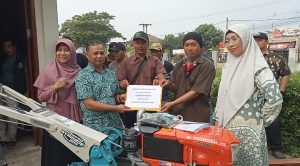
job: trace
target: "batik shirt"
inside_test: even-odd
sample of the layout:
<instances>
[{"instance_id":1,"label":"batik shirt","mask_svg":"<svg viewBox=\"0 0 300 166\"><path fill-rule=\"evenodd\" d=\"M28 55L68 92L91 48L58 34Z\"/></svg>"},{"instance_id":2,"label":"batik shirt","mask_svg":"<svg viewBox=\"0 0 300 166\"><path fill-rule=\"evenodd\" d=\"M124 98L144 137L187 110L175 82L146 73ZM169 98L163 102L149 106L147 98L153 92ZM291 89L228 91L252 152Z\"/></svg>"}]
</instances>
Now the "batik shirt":
<instances>
[{"instance_id":1,"label":"batik shirt","mask_svg":"<svg viewBox=\"0 0 300 166\"><path fill-rule=\"evenodd\" d=\"M287 60L284 57L273 52L269 52L264 54L264 57L266 61L270 67L277 81L280 77L286 76L290 74L290 68L289 68Z\"/></svg>"},{"instance_id":2,"label":"batik shirt","mask_svg":"<svg viewBox=\"0 0 300 166\"><path fill-rule=\"evenodd\" d=\"M279 114L281 109L282 97L279 91L279 86L277 82L273 76L271 71L267 68L263 68L255 74L255 88L254 92L247 102L243 105L232 119L228 123L225 128L230 130L234 132L241 142L239 146L238 152L236 156L236 160L234 163L235 166L268 166L268 156L266 138L265 127L269 126L276 118Z\"/></svg>"},{"instance_id":3,"label":"batik shirt","mask_svg":"<svg viewBox=\"0 0 300 166\"><path fill-rule=\"evenodd\" d=\"M80 72L76 79L75 83L77 94L78 100L90 99L94 99L95 101L111 105L115 105L116 103L115 99L115 95L120 92L119 85L115 73L110 69L106 67L102 73L97 72L95 68L89 63L88 66L82 70ZM123 127L122 121L120 117L119 113L113 110L104 112L100 111L90 110L81 102L81 106L83 113L83 124L100 132L104 127L115 127L119 128Z\"/></svg>"}]
</instances>

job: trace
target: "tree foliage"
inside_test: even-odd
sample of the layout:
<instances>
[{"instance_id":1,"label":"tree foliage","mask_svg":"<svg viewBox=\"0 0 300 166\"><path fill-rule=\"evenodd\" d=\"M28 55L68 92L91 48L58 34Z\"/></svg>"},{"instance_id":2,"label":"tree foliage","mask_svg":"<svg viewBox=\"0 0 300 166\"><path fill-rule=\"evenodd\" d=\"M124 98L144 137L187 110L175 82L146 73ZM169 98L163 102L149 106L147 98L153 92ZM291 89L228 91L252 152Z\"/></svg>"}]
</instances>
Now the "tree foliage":
<instances>
[{"instance_id":1,"label":"tree foliage","mask_svg":"<svg viewBox=\"0 0 300 166\"><path fill-rule=\"evenodd\" d=\"M200 24L195 30L195 32L199 32L202 36L204 43L204 47L207 49L216 49L220 41L221 42L223 40L224 32L218 29L212 24ZM186 33L181 33L177 36L176 36L172 34L166 35L162 42L162 45L166 50L169 54L172 54L172 50L175 49L179 49L183 48L182 41L185 34Z\"/></svg>"},{"instance_id":2,"label":"tree foliage","mask_svg":"<svg viewBox=\"0 0 300 166\"><path fill-rule=\"evenodd\" d=\"M97 11L93 11L95 12L91 12L80 15L77 15L73 16L71 20L68 20L62 24L60 31L60 35L63 36L63 35L71 37L74 41L77 47L84 47L88 41L93 40L98 40L103 43L107 43L113 38L119 37L125 39L121 34L122 33L117 32L114 28L110 23L111 20L114 20L114 16L112 16L105 12L98 13Z\"/></svg>"},{"instance_id":3,"label":"tree foliage","mask_svg":"<svg viewBox=\"0 0 300 166\"><path fill-rule=\"evenodd\" d=\"M300 122L299 124L300 118L300 104L299 100L300 96L300 74L299 72L297 73L293 73L290 79L288 87L286 91L283 95L283 99L284 101L282 107L281 113L282 115L281 124L281 128L283 140L284 148L288 155L295 157L300 157Z\"/></svg>"},{"instance_id":4,"label":"tree foliage","mask_svg":"<svg viewBox=\"0 0 300 166\"><path fill-rule=\"evenodd\" d=\"M175 49L179 49L183 48L182 46L182 42L184 35L184 33L181 33L177 36L176 36L172 34L166 35L164 39L162 40L162 44L163 48L169 53L170 56L172 54L172 50Z\"/></svg>"},{"instance_id":5,"label":"tree foliage","mask_svg":"<svg viewBox=\"0 0 300 166\"><path fill-rule=\"evenodd\" d=\"M223 40L224 32L218 29L212 24L200 24L195 30L195 32L199 32L202 36L204 43L204 47L207 49L216 49L220 41L221 42Z\"/></svg>"}]
</instances>

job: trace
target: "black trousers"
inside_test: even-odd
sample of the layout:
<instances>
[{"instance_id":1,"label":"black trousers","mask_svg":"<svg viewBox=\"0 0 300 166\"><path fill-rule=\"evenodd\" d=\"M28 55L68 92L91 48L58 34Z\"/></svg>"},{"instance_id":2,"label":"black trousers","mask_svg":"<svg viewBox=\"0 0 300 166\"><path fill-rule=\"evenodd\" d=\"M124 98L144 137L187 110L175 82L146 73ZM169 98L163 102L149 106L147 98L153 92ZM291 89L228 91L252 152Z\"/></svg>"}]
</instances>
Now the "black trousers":
<instances>
[{"instance_id":1,"label":"black trousers","mask_svg":"<svg viewBox=\"0 0 300 166\"><path fill-rule=\"evenodd\" d=\"M71 151L61 143L50 135L48 132L44 131L43 143L42 148L41 162L41 166L67 166L67 164L71 164L73 162L82 162L82 160L78 157Z\"/></svg>"},{"instance_id":2,"label":"black trousers","mask_svg":"<svg viewBox=\"0 0 300 166\"><path fill-rule=\"evenodd\" d=\"M270 147L272 151L283 151L282 139L281 132L281 124L280 126L281 115L279 115L271 125L265 128L266 130L267 139L268 147Z\"/></svg>"},{"instance_id":3,"label":"black trousers","mask_svg":"<svg viewBox=\"0 0 300 166\"><path fill-rule=\"evenodd\" d=\"M129 112L126 112L122 114L121 115L122 120L124 125L126 128L130 128L134 126L134 123L136 123L137 111L133 111Z\"/></svg>"},{"instance_id":4,"label":"black trousers","mask_svg":"<svg viewBox=\"0 0 300 166\"><path fill-rule=\"evenodd\" d=\"M6 164L6 161L4 157L4 154L3 149L1 143L0 145L0 165L4 164L5 162Z\"/></svg>"}]
</instances>

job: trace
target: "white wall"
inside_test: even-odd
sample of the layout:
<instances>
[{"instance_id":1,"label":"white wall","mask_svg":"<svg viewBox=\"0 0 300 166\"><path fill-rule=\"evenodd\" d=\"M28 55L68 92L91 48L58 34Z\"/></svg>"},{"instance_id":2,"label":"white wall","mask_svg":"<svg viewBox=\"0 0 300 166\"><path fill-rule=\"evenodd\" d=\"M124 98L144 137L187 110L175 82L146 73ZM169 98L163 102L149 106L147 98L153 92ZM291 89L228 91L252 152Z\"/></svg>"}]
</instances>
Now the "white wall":
<instances>
[{"instance_id":1,"label":"white wall","mask_svg":"<svg viewBox=\"0 0 300 166\"><path fill-rule=\"evenodd\" d=\"M296 48L289 48L289 63L288 63L290 68L292 72L299 72L300 70L300 65L298 57L298 52Z\"/></svg>"},{"instance_id":2,"label":"white wall","mask_svg":"<svg viewBox=\"0 0 300 166\"><path fill-rule=\"evenodd\" d=\"M55 0L36 0L34 1L35 5L35 10L36 24L37 34L38 54L39 62L39 66L40 72L44 67L45 65L53 59L55 51L55 43L58 37L58 26L57 5L57 1Z\"/></svg>"}]
</instances>

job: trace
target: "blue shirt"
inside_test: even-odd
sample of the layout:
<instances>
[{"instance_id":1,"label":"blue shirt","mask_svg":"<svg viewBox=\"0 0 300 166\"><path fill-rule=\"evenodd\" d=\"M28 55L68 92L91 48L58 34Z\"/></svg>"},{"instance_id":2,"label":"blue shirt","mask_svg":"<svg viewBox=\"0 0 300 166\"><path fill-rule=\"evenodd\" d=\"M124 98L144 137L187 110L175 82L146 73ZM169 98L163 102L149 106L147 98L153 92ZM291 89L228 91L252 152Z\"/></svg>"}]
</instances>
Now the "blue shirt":
<instances>
[{"instance_id":1,"label":"blue shirt","mask_svg":"<svg viewBox=\"0 0 300 166\"><path fill-rule=\"evenodd\" d=\"M0 77L1 83L11 88L14 88L14 67L16 59L15 55L14 57L10 57L6 59L5 60L2 66L2 75Z\"/></svg>"},{"instance_id":2,"label":"blue shirt","mask_svg":"<svg viewBox=\"0 0 300 166\"><path fill-rule=\"evenodd\" d=\"M95 68L89 63L87 67L80 71L75 81L75 85L77 93L77 98L82 101L84 99L88 99L90 98L95 100L95 101L111 105L116 105L115 96L116 94L121 92L117 78L115 74L111 69L107 68L104 69L103 73L97 72ZM117 127L122 128L123 126L121 118L118 112L112 110L112 111L101 112L87 109L87 107L81 101L80 105L83 112L83 124L100 132L103 127Z\"/></svg>"}]
</instances>

